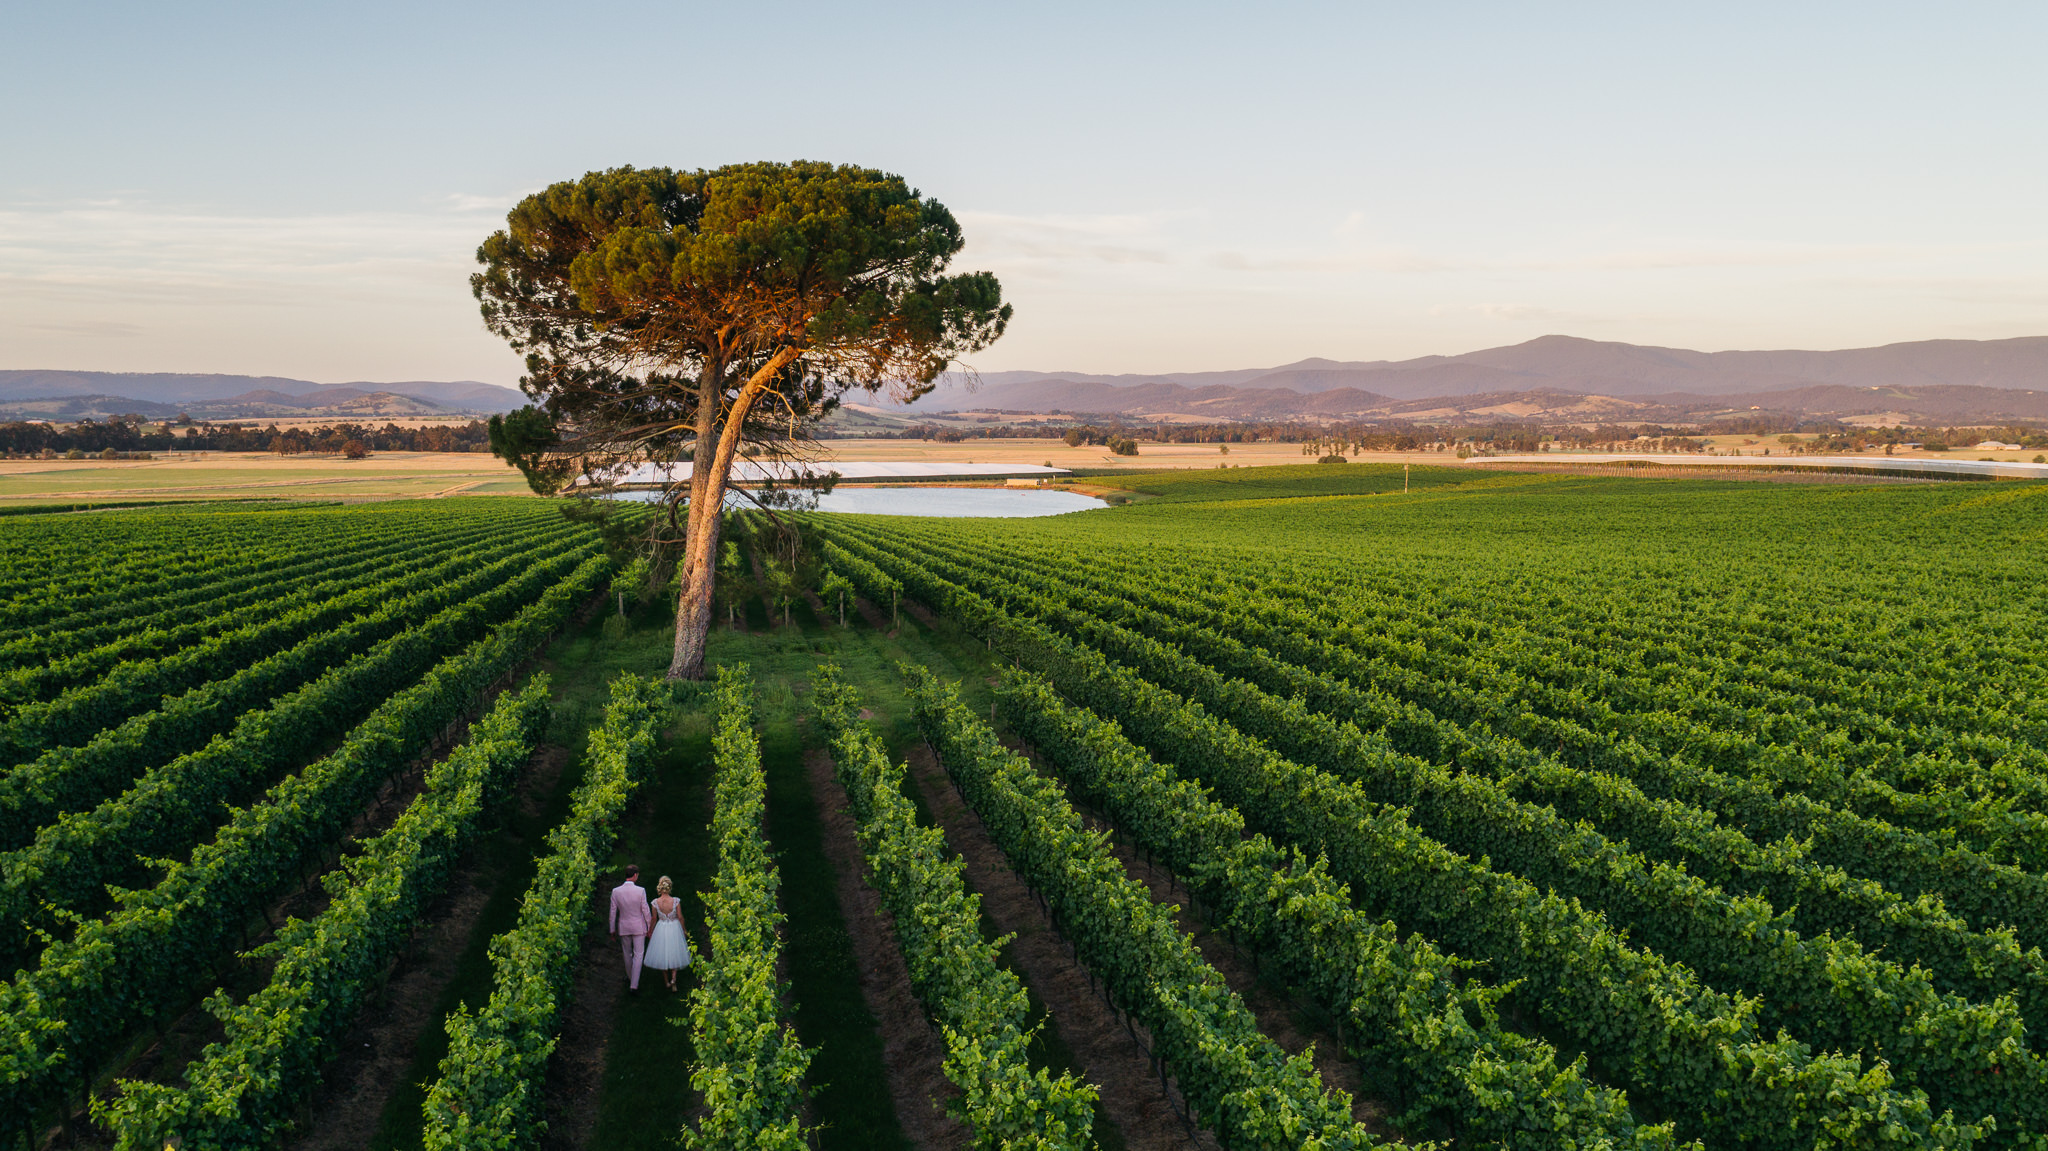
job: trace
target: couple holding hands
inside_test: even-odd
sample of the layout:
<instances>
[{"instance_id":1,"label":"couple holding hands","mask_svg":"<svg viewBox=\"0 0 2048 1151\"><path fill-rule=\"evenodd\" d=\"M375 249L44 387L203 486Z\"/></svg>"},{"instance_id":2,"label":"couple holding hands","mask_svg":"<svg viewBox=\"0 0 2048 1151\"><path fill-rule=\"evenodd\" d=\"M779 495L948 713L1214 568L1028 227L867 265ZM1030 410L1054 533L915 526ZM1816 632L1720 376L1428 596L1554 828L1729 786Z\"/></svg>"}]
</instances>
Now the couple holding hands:
<instances>
[{"instance_id":1,"label":"couple holding hands","mask_svg":"<svg viewBox=\"0 0 2048 1151\"><path fill-rule=\"evenodd\" d=\"M676 972L689 966L691 960L677 900L671 893L671 880L664 876L657 881L655 898L651 901L638 883L638 867L627 865L624 881L612 891L609 921L609 933L622 942L630 992L637 992L642 967L663 971L668 990L676 991Z\"/></svg>"}]
</instances>

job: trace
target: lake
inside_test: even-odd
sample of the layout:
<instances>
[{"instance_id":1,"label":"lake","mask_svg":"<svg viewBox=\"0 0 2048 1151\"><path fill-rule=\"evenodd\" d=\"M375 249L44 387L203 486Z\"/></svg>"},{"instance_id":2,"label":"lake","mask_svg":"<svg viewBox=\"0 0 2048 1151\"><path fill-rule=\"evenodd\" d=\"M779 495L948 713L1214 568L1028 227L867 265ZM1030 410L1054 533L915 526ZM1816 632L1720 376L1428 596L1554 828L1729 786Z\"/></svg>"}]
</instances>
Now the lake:
<instances>
[{"instance_id":1,"label":"lake","mask_svg":"<svg viewBox=\"0 0 2048 1151\"><path fill-rule=\"evenodd\" d=\"M889 487L841 487L819 498L817 511L838 513L909 516L1014 518L1048 516L1108 506L1100 499L1071 492L1033 489L893 486ZM659 499L659 492L621 492L616 498L649 501ZM748 506L742 497L729 493L728 506Z\"/></svg>"}]
</instances>

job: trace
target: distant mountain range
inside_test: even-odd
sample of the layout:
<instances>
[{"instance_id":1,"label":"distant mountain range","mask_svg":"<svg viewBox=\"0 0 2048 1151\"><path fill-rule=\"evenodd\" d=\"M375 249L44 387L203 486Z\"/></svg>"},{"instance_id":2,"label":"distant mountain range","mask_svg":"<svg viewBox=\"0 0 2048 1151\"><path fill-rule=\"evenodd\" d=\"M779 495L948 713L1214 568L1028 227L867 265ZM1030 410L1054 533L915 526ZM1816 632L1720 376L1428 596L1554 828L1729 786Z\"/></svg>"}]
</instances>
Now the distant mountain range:
<instances>
[{"instance_id":1,"label":"distant mountain range","mask_svg":"<svg viewBox=\"0 0 2048 1151\"><path fill-rule=\"evenodd\" d=\"M1404 420L1421 423L1511 419L1541 422L1695 422L1748 414L1837 418L1851 423L1936 424L2048 421L2048 336L1988 341L1934 340L1838 351L1696 351L1547 336L1509 347L1399 361L1341 362L1314 358L1273 368L1212 372L1108 375L1071 372L992 371L973 383L954 376L912 406L854 404L876 426L899 426L947 412L1056 414L1181 422L1269 420ZM76 419L130 413L152 418L297 418L470 417L515 409L527 401L517 390L473 381L323 384L279 377L0 370L0 418Z\"/></svg>"},{"instance_id":2,"label":"distant mountain range","mask_svg":"<svg viewBox=\"0 0 2048 1151\"><path fill-rule=\"evenodd\" d=\"M527 402L517 390L473 381L321 384L288 378L216 374L116 373L51 370L0 370L0 417L71 420L129 414L166 419L181 414L213 419L331 416L376 417L468 417L512 410Z\"/></svg>"},{"instance_id":3,"label":"distant mountain range","mask_svg":"<svg viewBox=\"0 0 2048 1151\"><path fill-rule=\"evenodd\" d=\"M1448 357L1432 356L1402 361L1340 362L1313 358L1271 369L1128 375L1019 371L983 373L976 388L956 378L901 412L921 414L950 410L1117 415L1133 418L1194 420L1401 418L1422 421L1468 418L1683 420L1754 411L1905 422L2048 419L2048 336L1988 341L1935 340L1840 351L1705 352L1548 336L1521 344Z\"/></svg>"}]
</instances>

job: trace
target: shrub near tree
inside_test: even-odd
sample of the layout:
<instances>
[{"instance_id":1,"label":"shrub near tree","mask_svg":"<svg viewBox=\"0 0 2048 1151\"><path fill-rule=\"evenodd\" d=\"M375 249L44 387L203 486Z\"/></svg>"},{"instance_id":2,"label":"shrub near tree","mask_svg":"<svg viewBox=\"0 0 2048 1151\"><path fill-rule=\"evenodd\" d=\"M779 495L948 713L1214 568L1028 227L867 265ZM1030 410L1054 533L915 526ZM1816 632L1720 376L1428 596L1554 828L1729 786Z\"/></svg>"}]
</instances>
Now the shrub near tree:
<instances>
[{"instance_id":1,"label":"shrub near tree","mask_svg":"<svg viewBox=\"0 0 2048 1151\"><path fill-rule=\"evenodd\" d=\"M820 585L820 598L830 607L836 608L840 625L845 627L847 602L855 592L854 585L839 573L828 568L824 571Z\"/></svg>"},{"instance_id":2,"label":"shrub near tree","mask_svg":"<svg viewBox=\"0 0 2048 1151\"><path fill-rule=\"evenodd\" d=\"M715 581L716 597L727 614L729 626L736 630L739 625L739 614L742 607L757 591L750 568L738 544L728 541L721 545L721 555Z\"/></svg>"},{"instance_id":3,"label":"shrub near tree","mask_svg":"<svg viewBox=\"0 0 2048 1151\"><path fill-rule=\"evenodd\" d=\"M744 164L691 172L618 168L555 185L520 202L478 252L483 269L471 279L487 326L526 357L521 387L536 403L491 423L492 451L516 464L542 494L606 487L634 462L693 462L687 489L672 485L670 498L688 504L670 678L701 678L730 470L745 446L759 462L804 464L815 455L815 426L854 388L909 400L928 391L943 370L1000 337L1012 312L989 273L945 274L964 239L952 214L893 175L850 166L800 162Z\"/></svg>"}]
</instances>

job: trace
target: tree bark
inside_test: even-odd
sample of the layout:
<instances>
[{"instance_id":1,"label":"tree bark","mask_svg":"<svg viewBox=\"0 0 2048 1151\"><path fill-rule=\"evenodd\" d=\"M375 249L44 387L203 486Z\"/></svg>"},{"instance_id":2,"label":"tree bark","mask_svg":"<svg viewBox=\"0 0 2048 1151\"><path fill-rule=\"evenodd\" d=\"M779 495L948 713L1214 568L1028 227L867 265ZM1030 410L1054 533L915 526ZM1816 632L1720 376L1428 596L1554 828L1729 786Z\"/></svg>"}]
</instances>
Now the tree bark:
<instances>
[{"instance_id":1,"label":"tree bark","mask_svg":"<svg viewBox=\"0 0 2048 1151\"><path fill-rule=\"evenodd\" d=\"M722 507L731 468L741 440L747 413L780 371L799 355L796 348L783 348L758 369L740 389L720 426L719 417L723 390L716 366L708 362L700 386L697 432L686 532L684 574L678 602L672 662L667 674L668 680L703 679L705 647L711 624L714 586L722 522Z\"/></svg>"}]
</instances>

